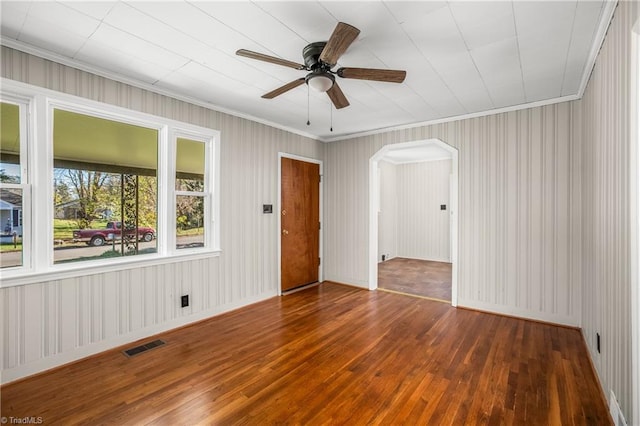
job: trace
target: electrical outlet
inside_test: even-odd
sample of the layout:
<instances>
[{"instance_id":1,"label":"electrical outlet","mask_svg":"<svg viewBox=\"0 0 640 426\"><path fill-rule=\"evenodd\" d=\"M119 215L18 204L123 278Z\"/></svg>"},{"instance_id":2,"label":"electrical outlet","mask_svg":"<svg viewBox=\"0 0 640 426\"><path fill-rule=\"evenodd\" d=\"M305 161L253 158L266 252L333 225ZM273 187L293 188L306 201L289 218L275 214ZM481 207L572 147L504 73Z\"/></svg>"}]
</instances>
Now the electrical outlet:
<instances>
[{"instance_id":1,"label":"electrical outlet","mask_svg":"<svg viewBox=\"0 0 640 426\"><path fill-rule=\"evenodd\" d=\"M386 259L386 255L383 254L382 257L382 261L385 261Z\"/></svg>"},{"instance_id":2,"label":"electrical outlet","mask_svg":"<svg viewBox=\"0 0 640 426\"><path fill-rule=\"evenodd\" d=\"M189 305L189 295L185 295L181 296L181 307L188 307Z\"/></svg>"}]
</instances>

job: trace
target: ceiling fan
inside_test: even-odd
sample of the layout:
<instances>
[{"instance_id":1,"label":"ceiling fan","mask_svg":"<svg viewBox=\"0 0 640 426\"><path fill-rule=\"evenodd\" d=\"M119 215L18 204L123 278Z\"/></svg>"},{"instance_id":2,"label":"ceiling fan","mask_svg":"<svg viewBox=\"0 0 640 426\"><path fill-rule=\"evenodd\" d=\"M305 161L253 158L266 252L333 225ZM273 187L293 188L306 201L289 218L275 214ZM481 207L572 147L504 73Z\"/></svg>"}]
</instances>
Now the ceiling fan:
<instances>
[{"instance_id":1,"label":"ceiling fan","mask_svg":"<svg viewBox=\"0 0 640 426\"><path fill-rule=\"evenodd\" d=\"M334 71L330 69L336 65L339 58L359 35L360 30L348 24L339 22L335 28L329 40L325 42L313 42L304 47L302 54L305 63L302 64L244 49L237 50L237 55L246 57L309 72L305 77L299 78L263 95L262 98L271 99L305 83L309 86L321 92L326 92L337 110L350 105L335 79L335 75L342 78L367 80L398 83L402 83L406 76L406 71L380 69L343 67Z\"/></svg>"}]
</instances>

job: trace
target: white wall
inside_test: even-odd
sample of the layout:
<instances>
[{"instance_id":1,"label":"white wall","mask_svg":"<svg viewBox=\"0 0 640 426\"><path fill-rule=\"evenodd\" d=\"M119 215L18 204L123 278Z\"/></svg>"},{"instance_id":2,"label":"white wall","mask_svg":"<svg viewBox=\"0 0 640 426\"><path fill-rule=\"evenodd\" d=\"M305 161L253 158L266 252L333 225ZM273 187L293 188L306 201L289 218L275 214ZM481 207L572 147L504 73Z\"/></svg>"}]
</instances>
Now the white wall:
<instances>
[{"instance_id":1,"label":"white wall","mask_svg":"<svg viewBox=\"0 0 640 426\"><path fill-rule=\"evenodd\" d=\"M395 131L327 144L325 155L325 186L327 196L325 206L325 278L368 288L368 193L369 160L383 145L436 138L457 148L459 152L459 247L458 304L464 306L577 326L580 320L581 243L570 237L580 232L580 169L579 142L572 139L575 102L554 105L435 125Z\"/></svg>"},{"instance_id":2,"label":"white wall","mask_svg":"<svg viewBox=\"0 0 640 426\"><path fill-rule=\"evenodd\" d=\"M380 204L378 240L378 260L380 261L383 254L388 255L387 259L398 257L447 262L450 262L450 220L449 185L451 169L451 160L439 160L402 164L393 164L386 161L379 161L380 178ZM447 210L440 210L441 203L447 205Z\"/></svg>"},{"instance_id":3,"label":"white wall","mask_svg":"<svg viewBox=\"0 0 640 426\"><path fill-rule=\"evenodd\" d=\"M582 323L583 333L607 398L613 390L629 425L640 425L640 417L632 418L632 374L639 374L632 366L631 347L631 290L630 267L631 223L629 193L631 174L630 165L630 147L634 142L631 137L630 112L634 110L631 103L634 98L631 93L632 79L638 77L631 74L632 42L632 27L638 18L639 12L638 2L619 2L618 6L589 83L576 115L575 138L582 148L582 233L573 237L582 242L581 250L584 257L582 273ZM596 332L601 335L601 353L596 350Z\"/></svg>"},{"instance_id":4,"label":"white wall","mask_svg":"<svg viewBox=\"0 0 640 426\"><path fill-rule=\"evenodd\" d=\"M381 261L383 254L388 255L387 260L397 257L398 249L398 198L396 172L397 166L386 161L379 161L380 206L378 220L378 261Z\"/></svg>"},{"instance_id":5,"label":"white wall","mask_svg":"<svg viewBox=\"0 0 640 426\"><path fill-rule=\"evenodd\" d=\"M366 136L328 145L325 153L326 183L329 188L325 218L327 225L325 272L327 278L367 288L367 259L361 253L366 252L368 207L368 159L384 145L437 138L459 149L459 305L554 322L581 326L606 396L612 389L629 424L640 425L640 418L631 418L631 406L640 396L632 394L632 379L639 366L632 363L630 251L632 227L629 201L631 136L629 115L632 108L631 80L632 28L640 13L638 2L619 2L617 9L583 99L578 101L489 116ZM596 353L595 332L602 335L602 353ZM345 201L340 210L349 212L343 215L332 207L338 200Z\"/></svg>"},{"instance_id":6,"label":"white wall","mask_svg":"<svg viewBox=\"0 0 640 426\"><path fill-rule=\"evenodd\" d=\"M397 165L398 247L398 253L399 257L446 262L450 262L450 208L449 197L450 189L449 185L452 160L439 160ZM447 210L440 210L440 204L446 204Z\"/></svg>"},{"instance_id":7,"label":"white wall","mask_svg":"<svg viewBox=\"0 0 640 426\"><path fill-rule=\"evenodd\" d=\"M221 256L120 271L116 273L87 276L0 289L0 329L2 378L5 382L164 330L277 295L277 216L262 214L262 203L277 204L277 172L279 151L320 159L324 149L322 143L257 123L190 104L107 79L7 48L2 46L1 69L2 77L221 131ZM179 309L179 295L189 292L192 306Z\"/></svg>"}]
</instances>

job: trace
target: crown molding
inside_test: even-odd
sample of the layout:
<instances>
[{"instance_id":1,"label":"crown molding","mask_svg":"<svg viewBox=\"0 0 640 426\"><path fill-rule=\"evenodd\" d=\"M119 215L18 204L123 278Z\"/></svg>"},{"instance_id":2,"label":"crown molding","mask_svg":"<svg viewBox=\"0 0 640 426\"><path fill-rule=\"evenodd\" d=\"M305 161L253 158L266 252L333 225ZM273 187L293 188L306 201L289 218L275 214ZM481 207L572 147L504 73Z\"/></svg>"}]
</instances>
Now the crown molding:
<instances>
[{"instance_id":1,"label":"crown molding","mask_svg":"<svg viewBox=\"0 0 640 426\"><path fill-rule=\"evenodd\" d=\"M370 131L355 133L344 136L337 137L329 139L322 139L323 142L336 142L356 138L384 133L434 125L439 124L481 117L515 111L539 107L554 104L572 101L580 99L579 95L572 95L522 104L461 115L426 121L403 125L376 129Z\"/></svg>"},{"instance_id":2,"label":"crown molding","mask_svg":"<svg viewBox=\"0 0 640 426\"><path fill-rule=\"evenodd\" d=\"M600 21L592 43L588 58L585 67L578 93L578 98L582 98L583 96L594 68L600 50L605 40L606 35L619 1L615 1L606 1L601 11Z\"/></svg>"}]
</instances>

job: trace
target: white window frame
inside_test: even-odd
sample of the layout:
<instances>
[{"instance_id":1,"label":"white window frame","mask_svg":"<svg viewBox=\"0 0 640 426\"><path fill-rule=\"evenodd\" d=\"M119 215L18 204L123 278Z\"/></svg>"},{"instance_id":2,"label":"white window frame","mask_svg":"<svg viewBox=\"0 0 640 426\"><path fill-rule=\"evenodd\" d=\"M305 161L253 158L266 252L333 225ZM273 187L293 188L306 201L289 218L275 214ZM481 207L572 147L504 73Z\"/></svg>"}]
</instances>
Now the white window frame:
<instances>
[{"instance_id":1,"label":"white window frame","mask_svg":"<svg viewBox=\"0 0 640 426\"><path fill-rule=\"evenodd\" d=\"M166 169L161 171L162 146L167 144L166 139L163 135L166 131L166 126L159 117L139 117L133 112L126 112L112 106L104 107L91 106L80 103L48 98L46 102L47 109L46 113L49 124L47 128L47 145L48 149L47 162L48 166L46 182L41 182L42 187L47 187L49 192L45 198L49 200L46 205L39 206L37 211L47 211L47 219L46 223L48 227L47 231L42 230L48 237L46 241L48 264L48 268L53 270L57 269L61 270L76 269L78 264L100 265L120 261L116 257L105 260L87 260L76 263L72 262L61 264L54 264L53 228L51 224L55 214L54 209L54 195L53 191L54 173L54 142L53 138L54 116L55 110L70 112L106 120L137 126L157 131L158 136L157 143L158 156L156 160L158 189L157 198L157 218L162 212L166 212L166 192L160 190L160 182L165 179ZM157 224L156 233L158 246L162 238L160 228ZM139 257L154 257L156 253L151 254L143 254L130 257L132 259Z\"/></svg>"},{"instance_id":2,"label":"white window frame","mask_svg":"<svg viewBox=\"0 0 640 426\"><path fill-rule=\"evenodd\" d=\"M214 227L217 223L216 219L219 213L219 203L215 202L216 197L213 195L219 193L217 185L218 179L214 172L219 171L219 167L214 167L215 162L219 155L218 147L213 136L205 136L200 133L195 133L184 128L175 128L171 136L173 159L170 169L173 179L173 190L172 203L170 207L171 215L174 219L173 226L173 233L168 235L169 239L168 244L176 254L199 252L203 248L190 248L178 249L176 246L176 230L177 220L176 205L178 196L195 196L204 198L204 220L205 224L204 235L204 247L219 247L219 232L214 232ZM184 191L177 190L175 182L176 174L177 146L177 142L179 138L187 139L192 141L204 143L205 149L205 175L204 188L202 192Z\"/></svg>"},{"instance_id":3,"label":"white window frame","mask_svg":"<svg viewBox=\"0 0 640 426\"><path fill-rule=\"evenodd\" d=\"M9 274L23 274L32 270L32 240L31 217L32 208L31 199L31 179L30 172L33 168L30 163L31 157L29 154L29 150L31 135L29 121L33 105L30 98L14 94L0 92L0 102L17 105L19 109L20 167L20 184L0 183L0 188L7 189L18 189L22 191L22 197L21 216L19 219L22 225L22 265L0 269L0 275L4 280L4 275Z\"/></svg>"},{"instance_id":4,"label":"white window frame","mask_svg":"<svg viewBox=\"0 0 640 426\"><path fill-rule=\"evenodd\" d=\"M99 273L182 261L190 259L220 256L220 223L218 219L220 210L220 131L173 120L50 90L10 80L0 79L0 98L15 103L14 99L20 99L30 110L24 125L26 130L20 134L27 139L21 146L21 163L28 159L27 173L23 172L21 187L26 188L23 204L23 266L0 269L0 288ZM54 217L53 192L53 114L54 108L158 130L158 156L157 177L158 193L157 216L157 253L57 264L53 263L54 248L52 223ZM175 142L178 136L206 143L206 156L205 185L208 191L205 208L207 224L204 247L177 250L175 246L176 219L175 214ZM38 212L38 220L32 220L31 211ZM32 244L36 235L40 236L37 240L38 244Z\"/></svg>"}]
</instances>

